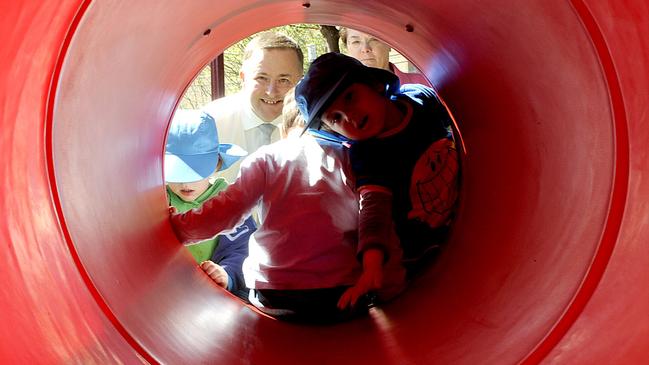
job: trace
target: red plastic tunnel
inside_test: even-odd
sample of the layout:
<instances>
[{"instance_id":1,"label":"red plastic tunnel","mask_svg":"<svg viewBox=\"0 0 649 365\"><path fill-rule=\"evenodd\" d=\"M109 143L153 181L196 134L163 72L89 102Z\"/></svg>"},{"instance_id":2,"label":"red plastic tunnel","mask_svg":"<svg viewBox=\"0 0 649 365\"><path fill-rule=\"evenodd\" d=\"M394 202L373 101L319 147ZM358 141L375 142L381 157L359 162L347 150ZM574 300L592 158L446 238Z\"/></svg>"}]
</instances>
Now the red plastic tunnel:
<instances>
[{"instance_id":1,"label":"red plastic tunnel","mask_svg":"<svg viewBox=\"0 0 649 365\"><path fill-rule=\"evenodd\" d=\"M640 364L649 361L649 31L649 6L645 0L411 1L372 0L240 1L108 1L3 1L0 7L0 127L1 204L0 239L0 363L334 364ZM456 117L465 143L460 212L448 248L435 263L403 296L360 320L333 326L305 327L270 320L215 288L176 241L167 220L161 159L168 120L186 85L209 59L240 38L273 26L302 22L346 25L372 32L409 57L434 83Z\"/></svg>"}]
</instances>

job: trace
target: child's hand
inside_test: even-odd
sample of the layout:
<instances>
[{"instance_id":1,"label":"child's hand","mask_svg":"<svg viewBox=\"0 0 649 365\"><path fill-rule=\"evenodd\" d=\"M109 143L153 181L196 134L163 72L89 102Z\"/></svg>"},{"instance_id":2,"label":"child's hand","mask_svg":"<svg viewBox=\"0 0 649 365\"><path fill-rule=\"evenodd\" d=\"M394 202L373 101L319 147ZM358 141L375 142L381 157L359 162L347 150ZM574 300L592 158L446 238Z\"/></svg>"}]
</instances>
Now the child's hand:
<instances>
[{"instance_id":1,"label":"child's hand","mask_svg":"<svg viewBox=\"0 0 649 365\"><path fill-rule=\"evenodd\" d=\"M173 206L169 206L168 208L169 212L171 215L175 214L179 213L178 212L177 208Z\"/></svg>"},{"instance_id":2,"label":"child's hand","mask_svg":"<svg viewBox=\"0 0 649 365\"><path fill-rule=\"evenodd\" d=\"M345 291L339 300L337 305L339 309L344 309L350 306L355 306L359 298L370 291L378 289L382 286L383 276L383 261L384 257L383 252L378 249L368 249L363 255L363 271L359 279L355 285Z\"/></svg>"},{"instance_id":3,"label":"child's hand","mask_svg":"<svg viewBox=\"0 0 649 365\"><path fill-rule=\"evenodd\" d=\"M201 269L214 281L220 286L227 289L228 281L228 275L226 271L219 265L209 260L203 261L200 265Z\"/></svg>"}]
</instances>

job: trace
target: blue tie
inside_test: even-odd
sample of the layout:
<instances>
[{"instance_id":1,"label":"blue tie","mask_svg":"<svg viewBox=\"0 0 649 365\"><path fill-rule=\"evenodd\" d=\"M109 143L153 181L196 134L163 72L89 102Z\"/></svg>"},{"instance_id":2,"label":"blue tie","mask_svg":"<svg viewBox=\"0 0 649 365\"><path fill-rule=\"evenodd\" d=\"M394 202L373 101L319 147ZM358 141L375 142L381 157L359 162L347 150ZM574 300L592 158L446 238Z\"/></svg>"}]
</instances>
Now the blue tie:
<instances>
[{"instance_id":1,"label":"blue tie","mask_svg":"<svg viewBox=\"0 0 649 365\"><path fill-rule=\"evenodd\" d=\"M266 122L259 125L259 129L261 130L264 137L264 141L263 143L264 145L272 143L271 142L271 136L273 132L276 128L276 126L271 123L267 122Z\"/></svg>"}]
</instances>

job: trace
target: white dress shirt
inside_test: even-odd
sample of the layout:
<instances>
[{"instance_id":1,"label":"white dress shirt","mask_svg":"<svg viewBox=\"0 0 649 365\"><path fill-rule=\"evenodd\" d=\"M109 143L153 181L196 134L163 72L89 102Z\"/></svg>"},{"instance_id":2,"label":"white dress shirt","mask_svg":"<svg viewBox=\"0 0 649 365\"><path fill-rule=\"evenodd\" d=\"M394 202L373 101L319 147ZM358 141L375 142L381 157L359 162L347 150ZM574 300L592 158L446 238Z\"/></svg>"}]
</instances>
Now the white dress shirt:
<instances>
[{"instance_id":1,"label":"white dress shirt","mask_svg":"<svg viewBox=\"0 0 649 365\"><path fill-rule=\"evenodd\" d=\"M239 91L239 93L215 100L205 105L202 110L209 114L215 119L220 143L231 143L240 146L250 154L254 152L260 147L269 143L265 132L260 126L266 122L254 113L248 96ZM230 183L234 182L238 174L241 162L237 162L227 169L219 172L215 175L225 178ZM270 143L280 140L279 129L275 128L271 135ZM282 115L270 122L277 127L282 121Z\"/></svg>"}]
</instances>

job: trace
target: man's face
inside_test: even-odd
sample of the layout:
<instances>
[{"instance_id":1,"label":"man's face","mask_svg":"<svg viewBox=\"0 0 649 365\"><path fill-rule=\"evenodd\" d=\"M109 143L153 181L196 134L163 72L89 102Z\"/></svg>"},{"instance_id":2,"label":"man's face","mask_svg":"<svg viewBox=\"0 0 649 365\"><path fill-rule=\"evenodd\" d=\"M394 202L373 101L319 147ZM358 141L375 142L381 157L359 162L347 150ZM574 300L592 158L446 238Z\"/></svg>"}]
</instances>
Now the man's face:
<instances>
[{"instance_id":1,"label":"man's face","mask_svg":"<svg viewBox=\"0 0 649 365\"><path fill-rule=\"evenodd\" d=\"M390 47L383 42L368 34L357 31L348 28L347 33L347 41L346 45L350 56L357 59L366 66L389 70L389 57Z\"/></svg>"},{"instance_id":2,"label":"man's face","mask_svg":"<svg viewBox=\"0 0 649 365\"><path fill-rule=\"evenodd\" d=\"M333 102L325 111L321 116L321 120L334 131L352 140L363 140L377 136L386 129L386 118L387 106L390 102L387 98L383 96L376 90L362 83L354 83L337 96Z\"/></svg>"},{"instance_id":3,"label":"man's face","mask_svg":"<svg viewBox=\"0 0 649 365\"><path fill-rule=\"evenodd\" d=\"M187 202L191 202L195 200L208 189L210 185L208 178L194 182L186 183L168 183L171 190L183 200Z\"/></svg>"},{"instance_id":4,"label":"man's face","mask_svg":"<svg viewBox=\"0 0 649 365\"><path fill-rule=\"evenodd\" d=\"M293 87L302 76L302 70L296 52L290 49L266 49L254 51L250 58L244 61L240 75L243 81L243 91L249 95L253 111L264 121L269 122L281 115L284 97L288 90Z\"/></svg>"}]
</instances>

